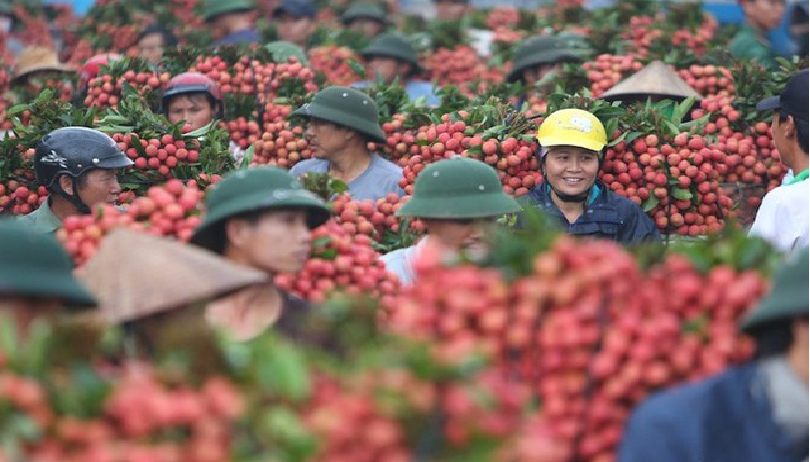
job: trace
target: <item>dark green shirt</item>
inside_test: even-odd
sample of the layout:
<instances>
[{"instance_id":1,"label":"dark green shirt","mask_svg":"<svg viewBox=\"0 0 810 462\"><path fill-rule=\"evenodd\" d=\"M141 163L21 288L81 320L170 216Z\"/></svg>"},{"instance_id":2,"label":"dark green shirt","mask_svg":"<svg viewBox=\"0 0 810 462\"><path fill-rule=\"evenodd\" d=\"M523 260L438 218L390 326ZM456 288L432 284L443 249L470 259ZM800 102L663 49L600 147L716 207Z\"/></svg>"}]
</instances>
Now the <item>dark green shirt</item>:
<instances>
[{"instance_id":1,"label":"dark green shirt","mask_svg":"<svg viewBox=\"0 0 810 462\"><path fill-rule=\"evenodd\" d=\"M53 233L62 226L62 221L51 211L49 204L49 200L46 200L38 209L18 219L22 222L31 225L31 227L42 233Z\"/></svg>"},{"instance_id":2,"label":"dark green shirt","mask_svg":"<svg viewBox=\"0 0 810 462\"><path fill-rule=\"evenodd\" d=\"M744 58L755 59L761 64L767 67L772 68L776 67L775 56L770 46L770 42L761 35L752 27L746 23L743 27L732 40L729 46L729 50L735 58Z\"/></svg>"}]
</instances>

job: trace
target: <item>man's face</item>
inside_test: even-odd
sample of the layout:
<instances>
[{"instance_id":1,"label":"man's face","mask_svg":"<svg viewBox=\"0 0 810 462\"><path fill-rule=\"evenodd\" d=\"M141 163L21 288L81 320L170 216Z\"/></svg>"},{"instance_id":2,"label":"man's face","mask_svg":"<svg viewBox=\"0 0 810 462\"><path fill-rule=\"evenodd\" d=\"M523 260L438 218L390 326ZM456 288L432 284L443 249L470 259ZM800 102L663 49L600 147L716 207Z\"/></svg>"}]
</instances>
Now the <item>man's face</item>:
<instances>
[{"instance_id":1,"label":"man's face","mask_svg":"<svg viewBox=\"0 0 810 462\"><path fill-rule=\"evenodd\" d=\"M347 26L349 30L359 32L369 38L374 38L383 30L383 24L373 19L367 18L359 18L350 22Z\"/></svg>"},{"instance_id":2,"label":"man's face","mask_svg":"<svg viewBox=\"0 0 810 462\"><path fill-rule=\"evenodd\" d=\"M757 27L764 30L773 30L779 25L784 15L786 0L744 0L741 4L747 20Z\"/></svg>"},{"instance_id":3,"label":"man's face","mask_svg":"<svg viewBox=\"0 0 810 462\"><path fill-rule=\"evenodd\" d=\"M562 146L550 148L545 157L545 167L546 177L553 189L569 195L575 195L584 193L592 187L597 177L599 165L598 153L577 147Z\"/></svg>"},{"instance_id":4,"label":"man's face","mask_svg":"<svg viewBox=\"0 0 810 462\"><path fill-rule=\"evenodd\" d=\"M458 252L464 250L476 253L481 253L486 251L486 245L483 238L491 231L494 226L494 220L488 219L457 219L453 220L449 219L422 219L428 230L429 235L432 241L447 250Z\"/></svg>"},{"instance_id":5,"label":"man's face","mask_svg":"<svg viewBox=\"0 0 810 462\"><path fill-rule=\"evenodd\" d=\"M523 78L526 86L531 87L544 78L551 72L555 72L558 76L562 68L562 63L557 63L555 64L542 64L528 68L523 71Z\"/></svg>"},{"instance_id":6,"label":"man's face","mask_svg":"<svg viewBox=\"0 0 810 462\"><path fill-rule=\"evenodd\" d=\"M305 47L309 38L313 31L315 25L311 18L305 17L297 17L287 14L282 14L277 19L278 36L280 40L287 41L302 47Z\"/></svg>"},{"instance_id":7,"label":"man's face","mask_svg":"<svg viewBox=\"0 0 810 462\"><path fill-rule=\"evenodd\" d=\"M245 262L250 266L270 274L285 273L296 273L302 269L310 253L311 232L307 225L307 211L300 209L269 211L254 222L237 219L230 220L226 226L229 245L245 257Z\"/></svg>"},{"instance_id":8,"label":"man's face","mask_svg":"<svg viewBox=\"0 0 810 462\"><path fill-rule=\"evenodd\" d=\"M334 124L316 119L310 119L306 133L306 137L313 156L317 158L327 158L332 153L340 150L344 148L347 142L347 129L338 126Z\"/></svg>"},{"instance_id":9,"label":"man's face","mask_svg":"<svg viewBox=\"0 0 810 462\"><path fill-rule=\"evenodd\" d=\"M84 179L79 182L78 191L78 196L86 205L92 209L99 205L108 204L115 204L119 198L121 191L121 187L118 180L119 169L109 170L95 169L84 174ZM67 188L62 184L63 189L69 189L72 185L68 182ZM62 181L66 181L66 176L62 176Z\"/></svg>"},{"instance_id":10,"label":"man's face","mask_svg":"<svg viewBox=\"0 0 810 462\"><path fill-rule=\"evenodd\" d=\"M167 105L168 119L173 125L184 121L191 126L191 130L195 130L203 127L211 123L214 117L215 109L211 104L211 102L206 94L193 94L189 95L179 95L171 99Z\"/></svg>"},{"instance_id":11,"label":"man's face","mask_svg":"<svg viewBox=\"0 0 810 462\"><path fill-rule=\"evenodd\" d=\"M457 21L463 18L468 13L468 6L465 2L453 0L438 0L435 4L437 18L442 21Z\"/></svg>"},{"instance_id":12,"label":"man's face","mask_svg":"<svg viewBox=\"0 0 810 462\"><path fill-rule=\"evenodd\" d=\"M144 37L138 42L138 48L140 56L151 64L156 65L162 62L163 56L163 50L164 44L162 35L155 33L156 34L151 34Z\"/></svg>"},{"instance_id":13,"label":"man's face","mask_svg":"<svg viewBox=\"0 0 810 462\"><path fill-rule=\"evenodd\" d=\"M400 62L396 59L388 57L374 57L368 62L369 74L369 78L375 81L379 78L386 84L391 84L394 80L398 78L400 84L404 84L408 76L409 64Z\"/></svg>"}]
</instances>

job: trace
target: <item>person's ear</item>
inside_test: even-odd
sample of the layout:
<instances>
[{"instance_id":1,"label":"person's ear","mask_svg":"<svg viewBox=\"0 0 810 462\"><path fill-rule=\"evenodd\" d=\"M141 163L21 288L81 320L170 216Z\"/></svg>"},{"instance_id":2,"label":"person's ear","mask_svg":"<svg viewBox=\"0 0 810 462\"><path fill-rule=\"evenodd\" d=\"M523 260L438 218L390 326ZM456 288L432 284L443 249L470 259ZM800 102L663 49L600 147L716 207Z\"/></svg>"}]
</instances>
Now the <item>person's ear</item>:
<instances>
[{"instance_id":1,"label":"person's ear","mask_svg":"<svg viewBox=\"0 0 810 462\"><path fill-rule=\"evenodd\" d=\"M225 224L225 232L226 242L227 244L237 248L243 248L245 245L252 237L250 232L252 228L250 224L246 220L240 219L230 219Z\"/></svg>"},{"instance_id":2,"label":"person's ear","mask_svg":"<svg viewBox=\"0 0 810 462\"><path fill-rule=\"evenodd\" d=\"M73 190L74 183L69 175L63 174L59 176L58 180L60 188L66 193L70 195L74 195L75 194Z\"/></svg>"},{"instance_id":3,"label":"person's ear","mask_svg":"<svg viewBox=\"0 0 810 462\"><path fill-rule=\"evenodd\" d=\"M796 124L795 120L793 116L788 116L785 122L782 124L784 132L786 138L790 139L793 138L796 133Z\"/></svg>"}]
</instances>

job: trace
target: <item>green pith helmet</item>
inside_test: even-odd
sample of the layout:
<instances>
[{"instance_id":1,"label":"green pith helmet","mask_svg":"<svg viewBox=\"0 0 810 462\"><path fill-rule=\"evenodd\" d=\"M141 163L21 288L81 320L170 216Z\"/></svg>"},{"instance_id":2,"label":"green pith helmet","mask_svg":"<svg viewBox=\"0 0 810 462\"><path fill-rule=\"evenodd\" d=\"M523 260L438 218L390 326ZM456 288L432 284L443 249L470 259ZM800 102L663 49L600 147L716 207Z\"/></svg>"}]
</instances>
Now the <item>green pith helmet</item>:
<instances>
[{"instance_id":1,"label":"green pith helmet","mask_svg":"<svg viewBox=\"0 0 810 462\"><path fill-rule=\"evenodd\" d=\"M563 31L558 33L556 37L561 42L564 49L571 51L578 55L583 61L590 59L594 55L594 50L588 42L587 36L581 33L570 31Z\"/></svg>"},{"instance_id":2,"label":"green pith helmet","mask_svg":"<svg viewBox=\"0 0 810 462\"><path fill-rule=\"evenodd\" d=\"M254 10L256 6L253 0L206 0L204 7L204 16L206 21L211 21L216 17L224 14L245 11Z\"/></svg>"},{"instance_id":3,"label":"green pith helmet","mask_svg":"<svg viewBox=\"0 0 810 462\"><path fill-rule=\"evenodd\" d=\"M288 171L275 167L268 166L236 171L225 176L207 196L205 202L207 211L202 222L191 237L192 243L216 252L221 252L225 244L224 224L227 219L250 212L287 208L302 208L308 211L307 224L311 229L319 226L329 219L330 213L323 201L307 190Z\"/></svg>"},{"instance_id":4,"label":"green pith helmet","mask_svg":"<svg viewBox=\"0 0 810 462\"><path fill-rule=\"evenodd\" d=\"M545 64L552 64L566 62L579 62L583 60L578 50L566 48L565 42L554 36L541 36L529 38L520 43L513 53L513 69L507 78L510 83L521 79L523 71L534 66Z\"/></svg>"},{"instance_id":5,"label":"green pith helmet","mask_svg":"<svg viewBox=\"0 0 810 462\"><path fill-rule=\"evenodd\" d=\"M76 309L96 306L96 300L73 275L73 264L69 256L53 235L31 232L31 227L12 219L1 219L0 224L0 295L17 295L35 298L53 298L63 301L67 307Z\"/></svg>"},{"instance_id":6,"label":"green pith helmet","mask_svg":"<svg viewBox=\"0 0 810 462\"><path fill-rule=\"evenodd\" d=\"M301 117L317 119L333 123L337 125L352 129L367 136L371 141L386 143L388 139L379 124L379 110L375 102L366 94L353 88L340 86L333 86L324 89L313 96L313 100L292 113L290 117Z\"/></svg>"},{"instance_id":7,"label":"green pith helmet","mask_svg":"<svg viewBox=\"0 0 810 462\"><path fill-rule=\"evenodd\" d=\"M288 61L290 57L294 56L298 62L306 66L308 63L307 55L301 47L290 42L278 40L271 42L266 45L266 49L270 52L275 63L284 63Z\"/></svg>"},{"instance_id":8,"label":"green pith helmet","mask_svg":"<svg viewBox=\"0 0 810 462\"><path fill-rule=\"evenodd\" d=\"M358 2L351 5L344 13L341 17L341 21L345 26L357 19L370 19L385 24L387 23L387 17L386 13L380 5L373 3Z\"/></svg>"},{"instance_id":9,"label":"green pith helmet","mask_svg":"<svg viewBox=\"0 0 810 462\"><path fill-rule=\"evenodd\" d=\"M755 310L744 319L741 325L743 332L754 333L760 328L772 322L787 320L797 317L807 317L809 309L808 304L809 293L808 284L810 277L810 260L807 249L804 249L774 274L774 284L769 294L762 300Z\"/></svg>"},{"instance_id":10,"label":"green pith helmet","mask_svg":"<svg viewBox=\"0 0 810 462\"><path fill-rule=\"evenodd\" d=\"M396 33L383 33L374 39L362 52L362 56L367 59L377 56L394 58L411 64L415 67L414 72L418 72L420 67L417 53L407 38L400 34Z\"/></svg>"},{"instance_id":11,"label":"green pith helmet","mask_svg":"<svg viewBox=\"0 0 810 462\"><path fill-rule=\"evenodd\" d=\"M445 219L471 219L496 217L506 214L519 212L521 207L513 198L503 192L503 188L495 170L483 162L471 158L456 157L443 160L428 166L419 174L415 182L412 198L399 209L396 215L402 217Z\"/></svg>"}]
</instances>

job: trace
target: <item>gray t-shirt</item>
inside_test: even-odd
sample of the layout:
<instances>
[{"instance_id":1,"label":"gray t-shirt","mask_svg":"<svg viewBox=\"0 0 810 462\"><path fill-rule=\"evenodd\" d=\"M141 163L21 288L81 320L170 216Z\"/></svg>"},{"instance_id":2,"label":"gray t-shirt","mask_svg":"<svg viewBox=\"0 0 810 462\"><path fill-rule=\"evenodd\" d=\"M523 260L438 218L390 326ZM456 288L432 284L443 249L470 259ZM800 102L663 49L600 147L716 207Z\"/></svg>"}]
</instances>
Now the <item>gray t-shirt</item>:
<instances>
[{"instance_id":1,"label":"gray t-shirt","mask_svg":"<svg viewBox=\"0 0 810 462\"><path fill-rule=\"evenodd\" d=\"M354 200L367 200L376 201L380 198L384 198L390 193L395 193L400 196L404 195L404 190L399 187L399 180L403 177L402 168L376 154L372 154L372 160L367 169L350 183L348 192ZM317 173L327 173L329 168L329 161L325 159L309 159L298 163L289 170L293 176L298 177L310 172Z\"/></svg>"}]
</instances>

